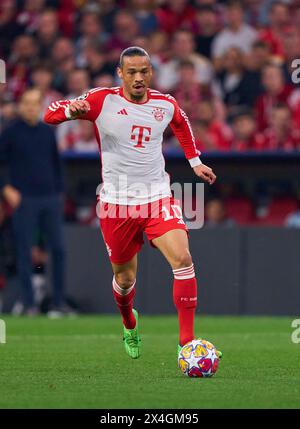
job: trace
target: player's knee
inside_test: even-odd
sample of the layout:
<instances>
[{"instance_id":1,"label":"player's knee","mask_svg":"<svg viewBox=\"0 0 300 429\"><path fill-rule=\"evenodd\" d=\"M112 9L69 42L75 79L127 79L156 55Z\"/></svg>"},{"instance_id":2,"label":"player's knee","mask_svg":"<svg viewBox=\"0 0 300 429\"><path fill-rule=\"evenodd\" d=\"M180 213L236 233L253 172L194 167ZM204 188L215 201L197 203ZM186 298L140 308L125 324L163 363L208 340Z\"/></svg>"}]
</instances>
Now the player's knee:
<instances>
[{"instance_id":1,"label":"player's knee","mask_svg":"<svg viewBox=\"0 0 300 429\"><path fill-rule=\"evenodd\" d=\"M115 279L117 283L121 288L126 289L130 288L134 283L135 281L135 274L132 272L121 272L115 274Z\"/></svg>"},{"instance_id":2,"label":"player's knee","mask_svg":"<svg viewBox=\"0 0 300 429\"><path fill-rule=\"evenodd\" d=\"M173 265L173 269L177 269L181 268L190 267L192 264L192 258L190 253L187 248L186 250L179 253L174 260Z\"/></svg>"}]
</instances>

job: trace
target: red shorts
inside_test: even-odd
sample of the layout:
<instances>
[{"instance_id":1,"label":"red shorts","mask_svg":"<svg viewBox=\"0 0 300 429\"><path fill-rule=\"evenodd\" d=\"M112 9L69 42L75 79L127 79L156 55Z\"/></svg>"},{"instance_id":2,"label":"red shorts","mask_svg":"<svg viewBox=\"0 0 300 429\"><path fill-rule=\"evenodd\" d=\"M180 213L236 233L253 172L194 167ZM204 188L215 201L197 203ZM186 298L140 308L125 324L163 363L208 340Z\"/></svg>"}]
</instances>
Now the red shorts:
<instances>
[{"instance_id":1,"label":"red shorts","mask_svg":"<svg viewBox=\"0 0 300 429\"><path fill-rule=\"evenodd\" d=\"M100 224L102 233L107 249L110 260L116 264L123 264L131 260L136 253L139 252L144 242L143 237L143 233L145 233L152 246L155 247L152 240L173 229L182 229L189 232L183 220L180 202L172 197L166 197L154 202L133 206L118 205L105 202L100 202Z\"/></svg>"}]
</instances>

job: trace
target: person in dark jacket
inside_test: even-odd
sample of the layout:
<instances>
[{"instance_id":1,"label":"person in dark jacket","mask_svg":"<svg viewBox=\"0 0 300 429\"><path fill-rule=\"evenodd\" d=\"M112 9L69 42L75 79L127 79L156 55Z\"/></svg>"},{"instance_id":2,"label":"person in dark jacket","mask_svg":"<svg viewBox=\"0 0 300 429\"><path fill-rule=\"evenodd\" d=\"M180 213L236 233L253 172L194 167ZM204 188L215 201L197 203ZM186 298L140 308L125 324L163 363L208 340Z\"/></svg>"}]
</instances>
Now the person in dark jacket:
<instances>
[{"instance_id":1,"label":"person in dark jacket","mask_svg":"<svg viewBox=\"0 0 300 429\"><path fill-rule=\"evenodd\" d=\"M61 312L64 305L64 260L62 194L63 189L61 164L54 132L52 128L40 121L41 105L41 93L36 89L32 88L24 92L19 102L19 119L5 129L0 137L0 153L6 164L5 185L2 192L5 199L14 211L12 220L16 244L17 271L23 292L23 301L26 314L31 315L37 314L38 310L35 305L31 280L32 270L31 250L35 233L38 229L44 233L51 252L53 271L53 311Z\"/></svg>"}]
</instances>

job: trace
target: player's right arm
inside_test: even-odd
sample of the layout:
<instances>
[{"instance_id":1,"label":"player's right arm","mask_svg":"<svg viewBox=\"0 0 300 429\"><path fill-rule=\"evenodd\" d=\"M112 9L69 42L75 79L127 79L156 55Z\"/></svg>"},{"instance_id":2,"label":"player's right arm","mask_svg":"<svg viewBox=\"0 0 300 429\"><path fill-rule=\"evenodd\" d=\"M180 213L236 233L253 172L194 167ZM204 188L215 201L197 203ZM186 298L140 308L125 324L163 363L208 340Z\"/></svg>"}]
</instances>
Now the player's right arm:
<instances>
[{"instance_id":1,"label":"player's right arm","mask_svg":"<svg viewBox=\"0 0 300 429\"><path fill-rule=\"evenodd\" d=\"M51 103L46 112L44 116L44 122L51 124L58 124L69 120L80 119L94 121L99 116L106 93L105 89L94 89L84 94L76 99L70 100L61 100Z\"/></svg>"}]
</instances>

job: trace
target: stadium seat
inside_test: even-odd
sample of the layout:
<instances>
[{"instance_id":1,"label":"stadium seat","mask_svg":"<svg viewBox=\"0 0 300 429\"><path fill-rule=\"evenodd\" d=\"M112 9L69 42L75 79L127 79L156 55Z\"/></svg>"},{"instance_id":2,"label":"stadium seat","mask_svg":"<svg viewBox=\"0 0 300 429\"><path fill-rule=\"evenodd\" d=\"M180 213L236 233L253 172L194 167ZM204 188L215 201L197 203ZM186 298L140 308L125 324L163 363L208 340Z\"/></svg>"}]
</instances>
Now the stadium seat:
<instances>
[{"instance_id":1,"label":"stadium seat","mask_svg":"<svg viewBox=\"0 0 300 429\"><path fill-rule=\"evenodd\" d=\"M257 224L263 225L278 226L283 225L287 215L297 210L298 208L297 200L292 197L275 197L270 203L268 209L267 215L263 218L259 219Z\"/></svg>"},{"instance_id":2,"label":"stadium seat","mask_svg":"<svg viewBox=\"0 0 300 429\"><path fill-rule=\"evenodd\" d=\"M228 217L231 218L241 225L251 224L255 217L255 212L253 203L249 198L245 197L231 197L225 200L225 205L227 212Z\"/></svg>"}]
</instances>

